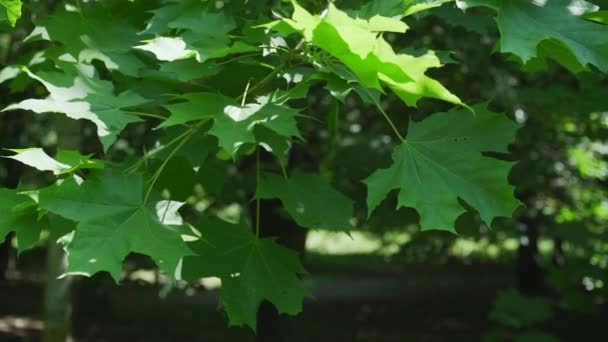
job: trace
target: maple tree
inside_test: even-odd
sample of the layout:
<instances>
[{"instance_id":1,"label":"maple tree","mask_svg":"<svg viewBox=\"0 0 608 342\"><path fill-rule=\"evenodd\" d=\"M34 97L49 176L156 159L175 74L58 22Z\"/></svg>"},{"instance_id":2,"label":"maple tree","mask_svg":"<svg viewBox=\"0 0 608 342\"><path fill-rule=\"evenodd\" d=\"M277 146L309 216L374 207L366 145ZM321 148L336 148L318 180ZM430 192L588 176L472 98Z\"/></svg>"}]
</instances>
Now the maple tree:
<instances>
[{"instance_id":1,"label":"maple tree","mask_svg":"<svg viewBox=\"0 0 608 342\"><path fill-rule=\"evenodd\" d=\"M15 231L20 252L33 247L48 230L68 252L66 275L86 275L107 271L117 283L121 279L124 259L131 253L147 254L169 276L190 281L211 276L222 279L221 302L232 324L256 328L256 313L262 300L271 301L281 313L296 314L301 311L303 299L310 295L299 278L306 272L296 253L271 238L260 237L260 201L279 199L287 214L299 227L348 232L367 218L397 189L397 208L406 207L416 210L421 230L443 230L456 233L456 222L465 212L475 212L488 227L498 217L510 217L520 204L507 177L514 164L509 148L521 126L503 113L493 112L486 99L468 99L429 75L444 66L446 59L442 51L425 50L420 53L397 48L394 39L410 29L407 23L435 8L449 8L470 19L468 29L477 31L475 9L486 8L485 16L494 16L501 35L496 50L518 63L524 72L543 72L553 61L573 72L607 73L608 69L608 28L605 13L596 5L583 1L473 0L456 1L400 0L357 2L225 2L191 1L144 2L93 1L58 7L46 18L40 19L24 43L36 46L36 53L2 69L1 82L22 83L16 89L43 87L45 91L2 108L5 116L18 111L59 114L94 125L101 149L96 155L83 155L78 151L60 150L52 157L38 147L7 150L6 156L41 171L49 171L57 178L53 184L37 189L0 189L0 236ZM368 105L370 117L382 121L391 134L392 162L388 165L374 164L365 176L338 179L330 168L313 173L291 157L296 146L315 145L319 129L330 133L320 143L332 145L332 136L339 133L340 109L349 97ZM441 101L446 111L430 114L402 125L385 110L385 100L394 96L405 107L417 107L421 101ZM112 153L116 142L129 125L144 125L149 140L137 158L116 158ZM254 220L242 215L236 223L219 217L220 207L236 200L245 206L254 201ZM205 192L217 198L218 207L199 211L187 199L199 179ZM238 197L223 191L221 179L230 177L229 166L248 177ZM1 1L0 19L14 27L21 14L21 1ZM320 92L329 97L332 107L321 112L310 110L306 99ZM338 189L336 182L366 185L366 199L356 198ZM64 219L59 226L51 222L56 215Z\"/></svg>"}]
</instances>

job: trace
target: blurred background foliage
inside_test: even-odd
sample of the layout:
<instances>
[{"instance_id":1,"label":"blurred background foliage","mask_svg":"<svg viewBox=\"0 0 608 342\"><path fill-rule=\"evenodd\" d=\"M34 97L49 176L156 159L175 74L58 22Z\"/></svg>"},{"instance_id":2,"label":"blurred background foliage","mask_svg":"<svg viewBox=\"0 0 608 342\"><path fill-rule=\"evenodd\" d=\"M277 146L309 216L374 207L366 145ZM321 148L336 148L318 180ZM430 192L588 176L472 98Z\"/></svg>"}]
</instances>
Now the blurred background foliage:
<instances>
[{"instance_id":1,"label":"blurred background foliage","mask_svg":"<svg viewBox=\"0 0 608 342\"><path fill-rule=\"evenodd\" d=\"M489 99L492 110L505 112L522 126L508 158L519 161L509 176L523 205L512 219L497 220L489 228L471 211L458 220L458 236L443 232L420 232L415 210L395 210L396 196L389 197L367 221L365 207L357 208L355 219L358 229L350 234L315 231L307 233L303 261L312 274L304 279L317 299L305 303L304 314L293 318L281 317L279 329L287 341L405 341L483 340L488 341L575 341L608 339L606 323L608 276L608 78L597 71L574 74L555 63L533 66L526 73L512 57L494 52L499 35L489 10L476 9L466 16L450 3L407 18L408 33L386 35L396 50L423 51L431 49L439 52L446 66L429 73L461 98L471 101ZM115 286L105 273L79 282L72 290L72 334L76 340L253 340L248 330L226 327L224 315L214 307L218 282L208 278L197 284L173 283L163 277L145 257L135 255L129 258L122 287ZM328 123L324 130L313 120L301 120L301 129L309 143L293 147L298 167L316 168L333 181L333 185L360 203L365 203L365 186L349 180L366 178L376 167L389 165L394 137L372 107L353 94L345 94L343 102L333 99L320 87L300 103L306 114ZM0 251L0 340L39 340L44 320L42 300L46 279L44 246L17 256L9 235ZM213 211L224 217L247 216L251 162L218 161L194 171L182 158L174 158L157 184L190 204L193 212ZM0 113L0 148L40 146L52 155L59 144L76 145L82 153L102 154L92 123L74 122L62 116L21 111ZM0 32L0 65L27 64L34 59L39 43L22 44L34 27L33 23L53 12L64 1L28 1L16 29ZM153 123L130 124L109 152L108 160L125 161L168 139L152 131ZM53 182L52 174L44 176L9 159L0 158L0 184L8 188L36 188ZM406 107L392 94L381 101L399 128L449 107L436 101L422 100L417 109ZM23 75L8 79L6 69L0 72L0 107L46 92ZM239 93L256 69L241 63L229 74L219 74L207 83L228 93ZM222 1L224 9L245 15L270 15L254 11L273 1ZM116 17L127 17L139 25L159 1L135 1L129 6L129 17L117 10ZM154 94L163 92L163 82L131 81L134 88ZM340 8L355 8L366 1L336 1ZM323 9L325 1L301 1L308 9ZM117 1L103 1L108 8L126 8ZM285 71L285 77L306 73L299 69ZM94 63L101 75L111 73L100 63ZM83 1L83 6L95 6L89 1Z\"/></svg>"}]
</instances>

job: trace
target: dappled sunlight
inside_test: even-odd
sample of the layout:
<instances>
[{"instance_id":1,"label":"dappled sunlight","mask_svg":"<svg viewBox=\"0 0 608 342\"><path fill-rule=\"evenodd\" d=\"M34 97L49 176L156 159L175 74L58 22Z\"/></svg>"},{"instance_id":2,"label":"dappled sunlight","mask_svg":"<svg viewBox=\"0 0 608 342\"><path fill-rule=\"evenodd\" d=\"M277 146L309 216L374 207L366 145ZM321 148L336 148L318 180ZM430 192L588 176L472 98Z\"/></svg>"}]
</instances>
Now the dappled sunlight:
<instances>
[{"instance_id":1,"label":"dappled sunlight","mask_svg":"<svg viewBox=\"0 0 608 342\"><path fill-rule=\"evenodd\" d=\"M5 316L0 318L0 333L9 334L24 337L29 335L33 332L41 332L44 328L44 322L38 319L34 319L30 317Z\"/></svg>"},{"instance_id":2,"label":"dappled sunlight","mask_svg":"<svg viewBox=\"0 0 608 342\"><path fill-rule=\"evenodd\" d=\"M572 0L568 6L567 7L568 11L573 15L575 16L579 16L583 14L597 11L600 7L596 5L586 1L582 0Z\"/></svg>"},{"instance_id":3,"label":"dappled sunlight","mask_svg":"<svg viewBox=\"0 0 608 342\"><path fill-rule=\"evenodd\" d=\"M145 44L136 46L134 48L150 52L154 54L156 58L162 61L173 61L188 58L197 54L194 50L187 49L186 44L181 37L173 38L175 37L158 37L148 41L144 41Z\"/></svg>"}]
</instances>

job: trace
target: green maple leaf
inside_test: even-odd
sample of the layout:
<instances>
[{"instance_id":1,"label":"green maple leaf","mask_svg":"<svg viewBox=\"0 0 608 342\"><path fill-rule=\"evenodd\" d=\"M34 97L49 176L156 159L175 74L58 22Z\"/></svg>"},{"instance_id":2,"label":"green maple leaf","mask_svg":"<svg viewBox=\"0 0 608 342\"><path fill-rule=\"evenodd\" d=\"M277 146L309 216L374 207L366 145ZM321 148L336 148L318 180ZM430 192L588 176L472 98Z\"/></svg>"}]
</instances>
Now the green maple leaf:
<instances>
[{"instance_id":1,"label":"green maple leaf","mask_svg":"<svg viewBox=\"0 0 608 342\"><path fill-rule=\"evenodd\" d=\"M73 119L85 119L94 123L97 127L97 133L106 151L112 145L121 131L130 123L141 121L136 116L126 114L121 108L136 106L149 101L130 90L117 95L113 95L113 88L112 83L95 78L94 67L82 64L72 65L79 71L75 75L55 73L55 72L35 74L26 68L22 68L30 77L42 83L50 94L44 99L28 99L16 104L8 105L3 111L22 109L29 110L39 113L45 113L49 112L62 113Z\"/></svg>"},{"instance_id":2,"label":"green maple leaf","mask_svg":"<svg viewBox=\"0 0 608 342\"><path fill-rule=\"evenodd\" d=\"M599 23L608 24L608 10L602 10L594 12L586 13L582 16L582 17L588 20L594 21Z\"/></svg>"},{"instance_id":3,"label":"green maple leaf","mask_svg":"<svg viewBox=\"0 0 608 342\"><path fill-rule=\"evenodd\" d=\"M109 170L94 174L80 185L71 177L59 184L40 191L40 207L65 218L79 223L74 235L66 248L68 254L68 266L65 274L79 274L89 276L100 271L107 271L116 281L120 280L123 259L131 252L146 254L156 261L160 268L171 275L180 276L176 271L181 258L193 254L183 241L179 233L168 225L167 217L178 217L176 210L180 207L172 202L161 201L153 205L144 203L144 188L143 179L139 176L121 174L117 172Z\"/></svg>"},{"instance_id":4,"label":"green maple leaf","mask_svg":"<svg viewBox=\"0 0 608 342\"><path fill-rule=\"evenodd\" d=\"M457 6L450 5L446 5L432 10L429 14L440 18L442 22L453 27L461 27L471 32L477 33L481 35L490 35L495 28L495 22L492 16L484 14L475 15L471 13L466 13L460 10Z\"/></svg>"},{"instance_id":5,"label":"green maple leaf","mask_svg":"<svg viewBox=\"0 0 608 342\"><path fill-rule=\"evenodd\" d=\"M215 117L214 124L208 133L218 136L219 145L231 155L235 154L243 144L249 143L253 144L258 143L280 156L284 156L285 146L293 136L302 140L295 117L299 114L297 112L287 107L273 104L265 104L253 103L243 107L237 106L228 106L224 109L224 113ZM272 135L259 133L256 138L255 130L259 125L277 134Z\"/></svg>"},{"instance_id":6,"label":"green maple leaf","mask_svg":"<svg viewBox=\"0 0 608 342\"><path fill-rule=\"evenodd\" d=\"M197 59L200 63L213 58L220 58L231 54L258 50L258 48L247 44L241 41L231 42L232 40L229 34L237 27L234 20L223 13L216 13L204 11L192 11L188 12L183 12L180 16L169 22L168 28L186 30L182 35L185 42L197 52Z\"/></svg>"},{"instance_id":7,"label":"green maple leaf","mask_svg":"<svg viewBox=\"0 0 608 342\"><path fill-rule=\"evenodd\" d=\"M58 150L57 155L55 159L46 154L44 150L40 148L30 148L26 149L6 149L17 154L5 157L16 160L24 164L42 171L50 171L57 175L71 173L83 169L100 169L105 167L102 161L91 159L91 155L85 156L76 151Z\"/></svg>"},{"instance_id":8,"label":"green maple leaf","mask_svg":"<svg viewBox=\"0 0 608 342\"><path fill-rule=\"evenodd\" d=\"M203 2L199 1L184 0L179 2L169 3L159 8L148 11L154 15L147 21L147 26L144 32L156 35L160 35L166 33L171 30L170 24L173 26L177 26L189 20L195 20L197 16L202 17L203 15L208 13L208 5ZM195 26L204 27L206 23L198 23L194 22Z\"/></svg>"},{"instance_id":9,"label":"green maple leaf","mask_svg":"<svg viewBox=\"0 0 608 342\"><path fill-rule=\"evenodd\" d=\"M329 182L319 175L305 173L297 170L287 179L279 175L271 174L263 175L257 189L256 196L263 199L274 198L279 198L288 212L298 225L306 228L315 229L338 230L349 230L352 226L349 221L353 215L353 201L341 193L332 188Z\"/></svg>"},{"instance_id":10,"label":"green maple leaf","mask_svg":"<svg viewBox=\"0 0 608 342\"><path fill-rule=\"evenodd\" d=\"M299 260L297 253L279 245L272 239L261 239L256 237L247 226L239 224L233 224L217 219L204 219L197 227L201 235L199 240L191 243L191 247L200 256L184 258L183 277L190 280L211 276L220 277L222 281L221 300L232 325L246 325L256 330L256 314L261 301L267 300L273 303L280 313L296 314L302 311L302 300L310 295L301 282L297 275L306 273Z\"/></svg>"},{"instance_id":11,"label":"green maple leaf","mask_svg":"<svg viewBox=\"0 0 608 342\"><path fill-rule=\"evenodd\" d=\"M110 16L104 11L100 11L98 7L93 7L81 13L66 11L57 11L41 22L27 40L42 39L61 43L60 53L53 57L50 53L46 55L55 59L65 59L64 53L68 54L81 63L90 63L95 59L103 62L108 70L115 70L130 76L139 76L139 70L145 66L137 56L132 53L132 47L139 41L138 30L123 20L114 16ZM108 22L113 23L108 26Z\"/></svg>"},{"instance_id":12,"label":"green maple leaf","mask_svg":"<svg viewBox=\"0 0 608 342\"><path fill-rule=\"evenodd\" d=\"M234 104L234 101L227 97L212 93L190 93L182 95L176 99L180 100L182 99L186 101L163 106L169 110L171 114L168 119L161 123L157 128L169 127L198 120L207 120L223 113L225 107Z\"/></svg>"},{"instance_id":13,"label":"green maple leaf","mask_svg":"<svg viewBox=\"0 0 608 342\"><path fill-rule=\"evenodd\" d=\"M26 195L19 194L14 190L4 189L0 188L0 239L4 239L7 234L12 231L16 232L19 252L32 248L35 244L39 242L42 224L39 220L39 215L37 211L37 205L35 201Z\"/></svg>"},{"instance_id":14,"label":"green maple leaf","mask_svg":"<svg viewBox=\"0 0 608 342\"><path fill-rule=\"evenodd\" d=\"M478 210L482 220L489 224L497 216L510 216L519 203L513 196L513 187L508 184L507 177L513 163L499 160L482 155L483 152L507 152L507 148L519 126L502 115L488 111L483 105L476 105L473 113L466 109L435 114L419 123L410 122L407 139L393 151L393 163L389 168L376 171L364 181L368 188L368 210L370 214L393 189L399 190L397 207L414 207L420 215L420 222L422 229L440 229L454 232L455 220L466 210L459 202L459 198Z\"/></svg>"},{"instance_id":15,"label":"green maple leaf","mask_svg":"<svg viewBox=\"0 0 608 342\"><path fill-rule=\"evenodd\" d=\"M248 143L254 144L260 143L281 157L284 153L287 145L293 136L302 139L296 121L297 112L288 107L270 103L265 104L257 103L248 104L242 107L229 98L211 93L189 93L179 97L187 101L164 106L171 112L171 116L158 127L166 127L197 120L213 120L213 125L209 131L209 134L216 136L221 147L232 156L236 155L241 146ZM256 130L257 126L262 126L273 133Z\"/></svg>"},{"instance_id":16,"label":"green maple leaf","mask_svg":"<svg viewBox=\"0 0 608 342\"><path fill-rule=\"evenodd\" d=\"M500 51L518 56L524 64L537 57L543 60L549 56L575 72L593 65L604 72L608 72L608 26L586 20L580 16L594 9L594 5L584 1L574 2L567 0L555 0L539 2L524 0L467 0L459 3L461 9L476 6L484 6L489 7L497 11L496 20L501 34Z\"/></svg>"},{"instance_id":17,"label":"green maple leaf","mask_svg":"<svg viewBox=\"0 0 608 342\"><path fill-rule=\"evenodd\" d=\"M330 3L329 8L325 17L313 16L294 2L295 11L291 19L282 20L297 31L301 32L307 41L319 47L338 59L353 71L362 85L382 91L382 83L390 88L409 106L415 106L417 101L424 97L435 98L461 105L461 101L438 82L425 75L428 69L442 66L439 59L431 52L419 57L395 53L389 43L378 35L378 31L387 31L404 32L407 26L399 21L388 18L371 20L356 19L339 10Z\"/></svg>"},{"instance_id":18,"label":"green maple leaf","mask_svg":"<svg viewBox=\"0 0 608 342\"><path fill-rule=\"evenodd\" d=\"M161 64L159 71L172 75L176 79L183 82L187 82L204 77L212 76L216 74L220 71L220 67L211 62L199 63L193 59L181 59L173 62Z\"/></svg>"},{"instance_id":19,"label":"green maple leaf","mask_svg":"<svg viewBox=\"0 0 608 342\"><path fill-rule=\"evenodd\" d=\"M192 168L197 168L203 166L207 161L209 156L217 152L217 139L214 137L207 134L196 134L174 154L174 157L180 157L186 159L190 164ZM188 129L184 127L179 127L170 127L163 130L163 134L158 141L158 147L162 148L181 135L186 134ZM163 160L168 159L172 151L168 148L157 152L153 150L150 151L156 159Z\"/></svg>"},{"instance_id":20,"label":"green maple leaf","mask_svg":"<svg viewBox=\"0 0 608 342\"><path fill-rule=\"evenodd\" d=\"M5 11L0 11L0 21L7 20L11 26L15 26L16 22L21 16L21 12L22 2L19 0L0 0L0 6L4 7Z\"/></svg>"},{"instance_id":21,"label":"green maple leaf","mask_svg":"<svg viewBox=\"0 0 608 342\"><path fill-rule=\"evenodd\" d=\"M170 61L187 58L195 56L197 61L202 63L210 59L223 57L231 54L257 50L257 48L246 44L240 41L233 43L229 33L237 27L234 19L222 13L210 12L206 9L204 4L198 3L186 3L182 4L171 4L153 11L154 15L149 22L146 32L164 35L177 29L181 32L179 37L172 37L162 36L153 38L146 45L135 47L153 52L159 60Z\"/></svg>"},{"instance_id":22,"label":"green maple leaf","mask_svg":"<svg viewBox=\"0 0 608 342\"><path fill-rule=\"evenodd\" d=\"M353 12L356 16L363 18L371 18L378 15L387 17L404 16L408 16L421 11L441 6L442 4L454 0L374 0L367 3L358 10Z\"/></svg>"},{"instance_id":23,"label":"green maple leaf","mask_svg":"<svg viewBox=\"0 0 608 342\"><path fill-rule=\"evenodd\" d=\"M173 61L185 59L192 57L196 55L195 51L187 48L186 44L181 37L156 37L152 39L143 41L146 44L134 46L134 48L146 51L152 52L159 61Z\"/></svg>"}]
</instances>

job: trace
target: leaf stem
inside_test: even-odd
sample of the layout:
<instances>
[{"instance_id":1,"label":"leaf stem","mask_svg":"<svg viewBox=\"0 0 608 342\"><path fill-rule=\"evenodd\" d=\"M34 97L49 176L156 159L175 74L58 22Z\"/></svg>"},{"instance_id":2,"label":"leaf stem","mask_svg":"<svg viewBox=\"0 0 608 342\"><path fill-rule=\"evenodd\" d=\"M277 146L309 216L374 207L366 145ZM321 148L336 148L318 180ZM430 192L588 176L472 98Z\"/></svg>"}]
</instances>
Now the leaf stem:
<instances>
[{"instance_id":1,"label":"leaf stem","mask_svg":"<svg viewBox=\"0 0 608 342\"><path fill-rule=\"evenodd\" d=\"M389 116L386 112L376 100L371 93L367 88L363 87L363 88L376 107L388 122L392 129L395 134L402 143L406 143L404 138L399 132L399 131Z\"/></svg>"},{"instance_id":2,"label":"leaf stem","mask_svg":"<svg viewBox=\"0 0 608 342\"><path fill-rule=\"evenodd\" d=\"M167 118L167 117L160 115L156 114L148 113L133 111L124 111L125 113L138 116L155 118L157 119L166 120Z\"/></svg>"},{"instance_id":3,"label":"leaf stem","mask_svg":"<svg viewBox=\"0 0 608 342\"><path fill-rule=\"evenodd\" d=\"M253 93L258 90L264 86L275 77L276 77L276 75L280 73L287 63L285 62L284 62L276 68L259 82L249 89L249 93ZM237 100L242 100L243 98L246 94L244 93L237 98Z\"/></svg>"},{"instance_id":4,"label":"leaf stem","mask_svg":"<svg viewBox=\"0 0 608 342\"><path fill-rule=\"evenodd\" d=\"M255 230L255 234L259 239L260 229L260 202L259 195L256 195L256 215ZM256 193L259 189L260 179L260 156L259 147L256 146Z\"/></svg>"},{"instance_id":5,"label":"leaf stem","mask_svg":"<svg viewBox=\"0 0 608 342\"><path fill-rule=\"evenodd\" d=\"M251 82L251 79L248 81L243 94L242 97L241 104L241 108L243 108L245 106L247 97L247 94L249 90Z\"/></svg>"},{"instance_id":6,"label":"leaf stem","mask_svg":"<svg viewBox=\"0 0 608 342\"><path fill-rule=\"evenodd\" d=\"M157 154L176 143L179 141L183 139L191 133L191 130L188 130L175 138L165 145L158 148L145 155L139 160L127 168L126 167L125 172L130 173L136 170L140 165L144 163L153 156Z\"/></svg>"},{"instance_id":7,"label":"leaf stem","mask_svg":"<svg viewBox=\"0 0 608 342\"><path fill-rule=\"evenodd\" d=\"M230 63L241 59L245 59L245 58L258 56L261 54L257 53L253 53L251 54L247 54L243 55L217 63L218 66Z\"/></svg>"},{"instance_id":8,"label":"leaf stem","mask_svg":"<svg viewBox=\"0 0 608 342\"><path fill-rule=\"evenodd\" d=\"M151 181L143 201L144 205L146 205L151 194L151 192L156 182L162 173L164 169L168 163L174 156L190 139L202 124L198 124L198 125L190 129L184 139L182 139L180 143L175 147L169 155L163 162L159 168L156 171L152 177Z\"/></svg>"},{"instance_id":9,"label":"leaf stem","mask_svg":"<svg viewBox=\"0 0 608 342\"><path fill-rule=\"evenodd\" d=\"M288 179L289 178L287 174L285 166L281 160L279 159L278 158L278 162L280 166L282 174L285 179Z\"/></svg>"}]
</instances>

